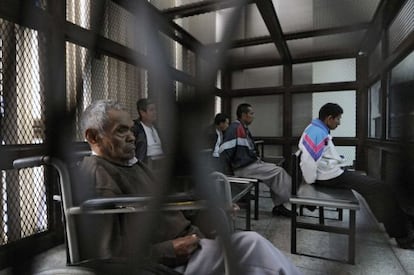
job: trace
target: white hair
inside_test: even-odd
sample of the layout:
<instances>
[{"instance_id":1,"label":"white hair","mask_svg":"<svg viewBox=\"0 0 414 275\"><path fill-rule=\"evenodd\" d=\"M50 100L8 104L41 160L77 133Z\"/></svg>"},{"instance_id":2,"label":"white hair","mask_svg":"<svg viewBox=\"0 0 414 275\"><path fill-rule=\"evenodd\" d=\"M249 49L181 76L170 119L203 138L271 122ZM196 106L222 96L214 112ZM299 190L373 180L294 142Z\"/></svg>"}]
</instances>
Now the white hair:
<instances>
[{"instance_id":1,"label":"white hair","mask_svg":"<svg viewBox=\"0 0 414 275\"><path fill-rule=\"evenodd\" d=\"M108 123L109 118L108 114L110 110L125 110L125 108L121 106L118 102L111 100L99 100L95 101L85 109L82 115L81 122L81 130L84 135L87 129L97 129L100 134L103 134L105 125Z\"/></svg>"}]
</instances>

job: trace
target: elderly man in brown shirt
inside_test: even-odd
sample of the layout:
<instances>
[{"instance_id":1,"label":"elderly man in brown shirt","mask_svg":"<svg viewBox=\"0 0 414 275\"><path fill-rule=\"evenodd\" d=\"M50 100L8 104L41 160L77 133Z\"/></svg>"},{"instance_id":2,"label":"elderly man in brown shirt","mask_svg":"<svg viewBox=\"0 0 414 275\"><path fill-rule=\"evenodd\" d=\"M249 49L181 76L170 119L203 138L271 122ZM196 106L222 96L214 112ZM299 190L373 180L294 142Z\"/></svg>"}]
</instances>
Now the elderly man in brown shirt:
<instances>
[{"instance_id":1,"label":"elderly man in brown shirt","mask_svg":"<svg viewBox=\"0 0 414 275\"><path fill-rule=\"evenodd\" d=\"M101 100L95 102L85 110L82 120L82 131L92 150L92 156L85 158L80 165L83 185L89 186L91 197L107 197L127 195L155 195L159 186L148 168L135 158L134 136L132 132L133 122L129 115L118 103L108 100ZM160 212L155 223L148 219L148 215L142 214L119 218L113 217L103 225L110 234L104 234L103 238L96 246L100 253L110 257L125 256L133 257L129 250L143 242L137 232L150 232L150 244L148 255L157 261L174 268L178 268L186 274L225 274L222 246L218 240L206 239L197 227L193 226L180 211ZM238 274L300 274L297 268L291 264L287 258L268 241L256 233L252 232L239 232L232 235L231 240L232 259L237 259L236 267ZM153 226L146 231L141 228L149 225Z\"/></svg>"}]
</instances>

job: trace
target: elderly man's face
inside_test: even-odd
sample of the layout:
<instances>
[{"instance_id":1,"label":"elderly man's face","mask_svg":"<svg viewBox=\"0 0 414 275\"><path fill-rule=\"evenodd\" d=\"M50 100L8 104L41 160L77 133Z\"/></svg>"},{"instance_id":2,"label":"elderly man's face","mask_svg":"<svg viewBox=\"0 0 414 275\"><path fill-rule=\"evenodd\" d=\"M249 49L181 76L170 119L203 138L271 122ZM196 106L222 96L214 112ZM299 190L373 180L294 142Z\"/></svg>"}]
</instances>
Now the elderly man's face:
<instances>
[{"instance_id":1,"label":"elderly man's face","mask_svg":"<svg viewBox=\"0 0 414 275\"><path fill-rule=\"evenodd\" d=\"M135 138L131 130L133 126L133 122L128 112L124 111L115 110L111 110L108 112L109 116L109 122L106 126L104 130L104 134L98 143L102 156L103 157L113 162L120 163L124 163L131 159L135 156Z\"/></svg>"}]
</instances>

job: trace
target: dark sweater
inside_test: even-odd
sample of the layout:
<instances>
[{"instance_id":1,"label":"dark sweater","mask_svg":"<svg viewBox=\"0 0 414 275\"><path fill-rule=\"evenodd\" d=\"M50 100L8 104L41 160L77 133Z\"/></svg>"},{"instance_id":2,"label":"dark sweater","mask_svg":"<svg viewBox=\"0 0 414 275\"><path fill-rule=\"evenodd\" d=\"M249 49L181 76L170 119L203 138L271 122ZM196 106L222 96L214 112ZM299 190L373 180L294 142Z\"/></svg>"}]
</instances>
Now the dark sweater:
<instances>
[{"instance_id":1,"label":"dark sweater","mask_svg":"<svg viewBox=\"0 0 414 275\"><path fill-rule=\"evenodd\" d=\"M92 245L95 254L98 250L101 257L118 257L137 253L137 248L146 247L145 243L150 246L138 253L153 257L158 261L167 265L173 266L183 264L176 259L171 240L180 237L192 234L202 236L201 232L188 221L179 210L158 213L154 216L147 213L115 215L102 215L107 217L96 222L99 227L87 222L88 226L86 231L90 234L86 239L93 238L99 245ZM85 157L80 165L83 190L89 192L81 192L88 195L77 196L81 201L89 197L109 197L127 195L155 195L159 186L150 171L141 161L131 166L123 166L115 164L97 156ZM91 227L98 229L90 231ZM152 236L148 238L142 236Z\"/></svg>"}]
</instances>

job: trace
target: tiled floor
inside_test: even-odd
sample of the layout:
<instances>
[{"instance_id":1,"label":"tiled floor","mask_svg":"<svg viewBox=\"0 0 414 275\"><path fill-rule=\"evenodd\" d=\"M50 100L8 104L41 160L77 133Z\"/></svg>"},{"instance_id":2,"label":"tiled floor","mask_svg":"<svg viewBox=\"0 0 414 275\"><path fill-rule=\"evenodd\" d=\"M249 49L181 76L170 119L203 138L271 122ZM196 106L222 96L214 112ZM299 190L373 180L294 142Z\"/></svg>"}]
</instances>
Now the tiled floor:
<instances>
[{"instance_id":1,"label":"tiled floor","mask_svg":"<svg viewBox=\"0 0 414 275\"><path fill-rule=\"evenodd\" d=\"M356 263L353 265L304 256L294 255L290 253L290 219L282 217L272 217L270 211L272 206L271 199L260 197L260 215L259 220L252 220L252 229L260 233L271 241L306 275L338 274L382 274L386 275L393 274L414 274L414 251L401 249L396 246L395 240L390 240L381 226L376 221L369 209L365 206L365 201L361 198L361 208L357 213L357 226ZM345 259L347 254L347 241L344 236L322 232L317 232L308 230L298 231L298 251L304 252L311 251L320 255L328 255ZM344 216L345 223L347 220L347 213ZM313 213L305 211L305 215Z\"/></svg>"},{"instance_id":2,"label":"tiled floor","mask_svg":"<svg viewBox=\"0 0 414 275\"><path fill-rule=\"evenodd\" d=\"M290 220L287 218L277 217L272 217L270 212L272 207L270 198L265 193L265 197L260 197L260 215L259 220L252 220L252 229L258 232L273 242L305 275L344 274L356 274L360 275L373 274L386 275L393 274L397 275L402 274L414 274L414 250L405 250L397 248L394 240L390 240L382 229L375 221L370 211L366 208L364 203L361 204L362 208L357 214L357 234L356 257L356 264L353 265L309 257L290 254ZM307 230L298 232L298 250L303 251L309 251L342 258L346 258L346 239L341 236L332 234L316 232ZM38 257L32 266L32 270L39 271L55 268L64 267L65 263L65 251L63 245L51 250ZM0 275L18 274L9 270L2 270ZM236 226L244 227L244 220L236 219ZM75 272L70 274L86 274ZM54 272L46 274L59 274ZM347 220L347 214L343 216Z\"/></svg>"}]
</instances>

